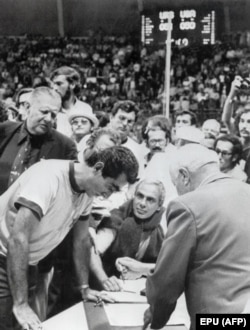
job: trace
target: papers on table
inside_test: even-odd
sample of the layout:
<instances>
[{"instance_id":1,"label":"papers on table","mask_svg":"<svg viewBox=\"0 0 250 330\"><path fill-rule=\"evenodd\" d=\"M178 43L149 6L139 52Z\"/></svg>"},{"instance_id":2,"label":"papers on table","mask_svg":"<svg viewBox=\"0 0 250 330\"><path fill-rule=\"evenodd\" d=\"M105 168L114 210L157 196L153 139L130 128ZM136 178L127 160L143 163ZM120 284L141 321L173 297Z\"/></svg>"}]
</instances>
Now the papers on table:
<instances>
[{"instance_id":1,"label":"papers on table","mask_svg":"<svg viewBox=\"0 0 250 330\"><path fill-rule=\"evenodd\" d=\"M69 330L69 323L70 325L70 329L79 330L89 330L89 329L83 304L83 302L80 302L72 307L57 315L51 318L44 322L43 323L43 329L46 330L53 330L57 329L64 330Z\"/></svg>"},{"instance_id":2,"label":"papers on table","mask_svg":"<svg viewBox=\"0 0 250 330\"><path fill-rule=\"evenodd\" d=\"M134 291L136 293L117 292L113 293L109 292L108 295L113 295L117 302L120 301L120 303L109 304L105 304L104 307L108 320L111 326L143 326L143 318L145 310L149 307L146 297L140 295L140 291L145 288L146 278L142 278L138 280L125 280L125 282L120 282L124 290L130 291ZM169 320L168 325L177 325L184 324L188 329L190 326L190 319L187 310L186 306L186 302L184 294L178 299L175 310L172 314ZM133 303L129 303L131 298Z\"/></svg>"},{"instance_id":3,"label":"papers on table","mask_svg":"<svg viewBox=\"0 0 250 330\"><path fill-rule=\"evenodd\" d=\"M147 303L147 300L145 296L141 296L141 295L135 292L125 292L127 291L112 292L102 291L106 293L107 293L108 296L112 297L115 301L117 303Z\"/></svg>"},{"instance_id":4,"label":"papers on table","mask_svg":"<svg viewBox=\"0 0 250 330\"><path fill-rule=\"evenodd\" d=\"M150 305L144 303L140 304L126 304L120 303L118 304L105 304L104 307L108 320L111 326L124 326L122 327L128 326L126 327L133 326L142 326L143 324L143 316L145 311L148 307Z\"/></svg>"},{"instance_id":5,"label":"papers on table","mask_svg":"<svg viewBox=\"0 0 250 330\"><path fill-rule=\"evenodd\" d=\"M136 292L136 293L140 294L140 291L144 289L145 289L146 279L147 278L139 278L141 279L133 280L125 280L124 282L120 280L121 285L123 288L123 290Z\"/></svg>"}]
</instances>

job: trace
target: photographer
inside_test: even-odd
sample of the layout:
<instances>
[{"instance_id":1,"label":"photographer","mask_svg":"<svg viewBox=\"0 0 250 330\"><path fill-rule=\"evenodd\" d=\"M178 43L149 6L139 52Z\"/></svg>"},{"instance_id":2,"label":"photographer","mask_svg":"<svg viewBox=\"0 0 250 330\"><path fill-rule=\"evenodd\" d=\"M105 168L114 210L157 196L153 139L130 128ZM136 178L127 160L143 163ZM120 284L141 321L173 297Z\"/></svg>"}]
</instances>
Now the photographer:
<instances>
[{"instance_id":1,"label":"photographer","mask_svg":"<svg viewBox=\"0 0 250 330\"><path fill-rule=\"evenodd\" d=\"M241 142L243 146L243 155L242 157L245 161L245 167L244 169L248 177L247 182L250 183L250 102L245 103L243 107L236 110L236 118L232 118L234 109L233 105L235 97L242 91L249 90L250 83L250 79L248 78L243 79L242 77L236 76L231 86L230 92L225 103L222 115L222 121L226 126L229 132L230 133L239 135Z\"/></svg>"}]
</instances>

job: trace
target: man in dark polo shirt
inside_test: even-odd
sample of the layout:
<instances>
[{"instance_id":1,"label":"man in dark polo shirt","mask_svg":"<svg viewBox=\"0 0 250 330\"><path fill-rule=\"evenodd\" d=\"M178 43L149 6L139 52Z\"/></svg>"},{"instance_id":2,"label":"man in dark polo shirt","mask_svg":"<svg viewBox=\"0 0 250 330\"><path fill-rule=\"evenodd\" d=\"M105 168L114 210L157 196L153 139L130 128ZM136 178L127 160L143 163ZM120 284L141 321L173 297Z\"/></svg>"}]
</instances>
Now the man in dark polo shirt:
<instances>
[{"instance_id":1,"label":"man in dark polo shirt","mask_svg":"<svg viewBox=\"0 0 250 330\"><path fill-rule=\"evenodd\" d=\"M0 195L5 192L12 183L29 167L42 159L76 159L77 155L76 147L73 141L52 128L54 122L61 107L61 99L58 93L47 87L38 87L31 93L30 106L27 119L24 123L20 123L7 121L0 124Z\"/></svg>"}]
</instances>

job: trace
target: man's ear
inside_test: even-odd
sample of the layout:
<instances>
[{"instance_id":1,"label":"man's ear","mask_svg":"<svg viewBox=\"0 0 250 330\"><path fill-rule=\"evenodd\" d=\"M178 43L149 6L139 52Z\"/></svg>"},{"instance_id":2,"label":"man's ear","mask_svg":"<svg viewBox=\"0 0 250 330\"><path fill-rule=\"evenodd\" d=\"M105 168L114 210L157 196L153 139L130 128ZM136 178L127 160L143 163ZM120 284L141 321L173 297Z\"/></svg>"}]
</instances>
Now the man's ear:
<instances>
[{"instance_id":1,"label":"man's ear","mask_svg":"<svg viewBox=\"0 0 250 330\"><path fill-rule=\"evenodd\" d=\"M190 180L190 176L189 171L185 168L180 168L179 171L179 173L182 177L183 182L186 186L188 184Z\"/></svg>"},{"instance_id":2,"label":"man's ear","mask_svg":"<svg viewBox=\"0 0 250 330\"><path fill-rule=\"evenodd\" d=\"M238 159L239 155L235 154L232 158L232 160L235 164L237 160Z\"/></svg>"},{"instance_id":3,"label":"man's ear","mask_svg":"<svg viewBox=\"0 0 250 330\"><path fill-rule=\"evenodd\" d=\"M94 166L95 171L98 172L102 172L102 171L104 167L104 163L102 162L97 162Z\"/></svg>"},{"instance_id":4,"label":"man's ear","mask_svg":"<svg viewBox=\"0 0 250 330\"><path fill-rule=\"evenodd\" d=\"M73 82L72 82L68 85L70 86L70 90L73 91L74 91L74 90L76 86L77 85Z\"/></svg>"}]
</instances>

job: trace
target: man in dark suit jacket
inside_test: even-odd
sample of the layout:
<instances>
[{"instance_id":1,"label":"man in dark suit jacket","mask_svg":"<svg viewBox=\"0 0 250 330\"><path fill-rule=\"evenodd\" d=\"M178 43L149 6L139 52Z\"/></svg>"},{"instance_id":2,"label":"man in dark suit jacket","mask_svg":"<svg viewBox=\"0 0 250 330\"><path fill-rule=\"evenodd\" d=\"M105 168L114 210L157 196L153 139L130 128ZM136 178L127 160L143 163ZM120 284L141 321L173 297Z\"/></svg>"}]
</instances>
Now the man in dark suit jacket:
<instances>
[{"instance_id":1,"label":"man in dark suit jacket","mask_svg":"<svg viewBox=\"0 0 250 330\"><path fill-rule=\"evenodd\" d=\"M168 231L159 254L154 272L147 279L146 292L150 308L144 315L145 326L151 322L151 329L158 329L164 326L175 308L178 297L185 291L187 306L191 320L191 329L195 329L196 313L239 313L243 311L250 293L250 208L250 189L249 185L229 177L219 171L214 152L199 145L186 145L178 150L171 168L171 175L180 196L170 203L167 211Z\"/></svg>"},{"instance_id":2,"label":"man in dark suit jacket","mask_svg":"<svg viewBox=\"0 0 250 330\"><path fill-rule=\"evenodd\" d=\"M58 93L47 87L38 87L31 93L31 105L28 113L28 117L25 123L12 122L8 121L0 124L0 196L16 180L19 175L32 165L42 159L77 159L77 153L75 143L70 139L52 128L54 122L61 107L61 99Z\"/></svg>"}]
</instances>

